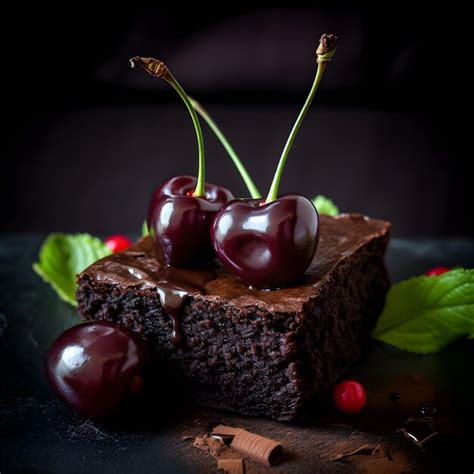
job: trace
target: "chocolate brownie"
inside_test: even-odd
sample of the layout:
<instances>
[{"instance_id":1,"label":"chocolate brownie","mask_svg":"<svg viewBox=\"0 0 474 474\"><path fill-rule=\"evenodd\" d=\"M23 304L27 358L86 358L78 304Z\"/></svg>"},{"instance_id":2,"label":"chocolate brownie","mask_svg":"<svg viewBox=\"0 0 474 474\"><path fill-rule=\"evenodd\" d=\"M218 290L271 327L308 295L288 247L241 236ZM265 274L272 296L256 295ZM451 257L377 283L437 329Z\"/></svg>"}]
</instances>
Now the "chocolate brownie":
<instances>
[{"instance_id":1,"label":"chocolate brownie","mask_svg":"<svg viewBox=\"0 0 474 474\"><path fill-rule=\"evenodd\" d=\"M114 321L133 330L149 339L157 356L176 371L207 389L205 403L244 414L268 416L280 420L293 420L303 413L306 403L327 390L360 355L383 305L389 282L384 256L389 237L390 223L353 214L344 214L336 217L321 216L319 245L313 262L303 280L291 286L270 291L248 288L239 279L216 264L211 268L197 270L169 268L160 261L150 237L143 238L127 251L106 257L90 266L78 276L78 310L85 319Z\"/></svg>"}]
</instances>

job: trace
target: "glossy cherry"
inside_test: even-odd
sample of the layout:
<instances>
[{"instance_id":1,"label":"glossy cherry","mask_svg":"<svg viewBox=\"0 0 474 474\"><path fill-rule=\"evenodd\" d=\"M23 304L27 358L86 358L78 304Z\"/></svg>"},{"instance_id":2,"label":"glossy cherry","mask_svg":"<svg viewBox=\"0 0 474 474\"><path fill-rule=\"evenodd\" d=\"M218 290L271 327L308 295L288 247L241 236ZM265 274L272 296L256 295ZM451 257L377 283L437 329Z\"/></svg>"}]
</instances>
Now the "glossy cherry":
<instances>
[{"instance_id":1,"label":"glossy cherry","mask_svg":"<svg viewBox=\"0 0 474 474\"><path fill-rule=\"evenodd\" d=\"M197 178L190 176L177 176L165 182L154 192L149 206L148 221L150 232L166 260L170 265L183 266L208 260L213 256L210 234L210 228L215 215L226 203L233 199L231 192L223 187L209 183L205 183L205 195L201 197L194 197L193 192L196 186Z\"/></svg>"},{"instance_id":2,"label":"glossy cherry","mask_svg":"<svg viewBox=\"0 0 474 474\"><path fill-rule=\"evenodd\" d=\"M304 196L296 194L287 194L268 204L263 204L263 200L234 200L220 210L214 220L211 233L216 254L225 266L247 283L257 288L268 288L281 286L294 281L302 276L310 264L316 251L318 240L319 218L314 205Z\"/></svg>"},{"instance_id":3,"label":"glossy cherry","mask_svg":"<svg viewBox=\"0 0 474 474\"><path fill-rule=\"evenodd\" d=\"M223 207L216 216L211 231L214 248L218 257L228 269L234 272L245 282L257 288L271 288L286 285L302 277L313 259L318 244L319 232L319 217L314 205L306 198L298 194L288 194L278 198L278 189L287 157L302 123L311 105L327 64L333 58L336 48L337 38L333 35L323 34L316 52L317 60L317 68L314 80L307 98L290 133L281 155L269 192L265 200L236 200Z\"/></svg>"},{"instance_id":4,"label":"glossy cherry","mask_svg":"<svg viewBox=\"0 0 474 474\"><path fill-rule=\"evenodd\" d=\"M117 234L109 237L104 241L105 245L114 253L117 253L127 249L133 245L132 241L126 236L121 234Z\"/></svg>"},{"instance_id":5,"label":"glossy cherry","mask_svg":"<svg viewBox=\"0 0 474 474\"><path fill-rule=\"evenodd\" d=\"M363 409L366 403L366 391L362 384L354 380L346 380L337 385L334 391L334 402L338 409L346 413L358 413Z\"/></svg>"},{"instance_id":6,"label":"glossy cherry","mask_svg":"<svg viewBox=\"0 0 474 474\"><path fill-rule=\"evenodd\" d=\"M139 67L154 77L164 80L174 88L187 108L192 120L196 135L198 150L198 161L199 165L197 178L189 176L178 176L166 182L154 191L150 204L147 219L150 233L153 237L158 248L168 264L176 266L186 266L211 258L212 250L209 233L212 220L215 214L221 206L233 198L232 194L225 188L205 182L205 155L203 134L196 111L188 96L164 63L153 58L135 57L130 60L132 67Z\"/></svg>"},{"instance_id":7,"label":"glossy cherry","mask_svg":"<svg viewBox=\"0 0 474 474\"><path fill-rule=\"evenodd\" d=\"M144 388L143 378L145 369L150 357L147 342L136 334L114 323L97 321L80 324L69 329L59 336L47 354L46 371L49 382L57 394L74 409L85 417L93 418L106 416L114 412L128 399L141 393Z\"/></svg>"},{"instance_id":8,"label":"glossy cherry","mask_svg":"<svg viewBox=\"0 0 474 474\"><path fill-rule=\"evenodd\" d=\"M450 271L451 269L447 267L439 266L440 267L435 267L429 270L424 274L429 277L435 276L438 276L445 273Z\"/></svg>"}]
</instances>

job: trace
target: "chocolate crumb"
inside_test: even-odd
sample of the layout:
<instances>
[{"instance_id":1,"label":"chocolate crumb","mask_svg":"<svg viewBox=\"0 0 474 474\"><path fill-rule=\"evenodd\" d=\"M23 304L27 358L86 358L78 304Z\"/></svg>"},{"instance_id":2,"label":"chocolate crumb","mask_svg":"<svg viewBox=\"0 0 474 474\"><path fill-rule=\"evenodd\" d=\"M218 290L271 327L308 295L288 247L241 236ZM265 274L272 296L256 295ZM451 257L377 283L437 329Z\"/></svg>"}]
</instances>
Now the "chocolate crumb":
<instances>
[{"instance_id":1,"label":"chocolate crumb","mask_svg":"<svg viewBox=\"0 0 474 474\"><path fill-rule=\"evenodd\" d=\"M240 459L222 459L218 460L217 468L220 470L223 470L224 474L244 474L245 472L244 463L244 459L238 458Z\"/></svg>"},{"instance_id":2,"label":"chocolate crumb","mask_svg":"<svg viewBox=\"0 0 474 474\"><path fill-rule=\"evenodd\" d=\"M201 437L196 437L193 446L199 449L208 453L217 459L222 455L225 451L230 449L224 444L222 440L212 437L207 434Z\"/></svg>"},{"instance_id":3,"label":"chocolate crumb","mask_svg":"<svg viewBox=\"0 0 474 474\"><path fill-rule=\"evenodd\" d=\"M436 408L432 407L429 403L425 402L422 402L418 407L417 411L419 416L423 417L431 415L435 415L437 412Z\"/></svg>"}]
</instances>

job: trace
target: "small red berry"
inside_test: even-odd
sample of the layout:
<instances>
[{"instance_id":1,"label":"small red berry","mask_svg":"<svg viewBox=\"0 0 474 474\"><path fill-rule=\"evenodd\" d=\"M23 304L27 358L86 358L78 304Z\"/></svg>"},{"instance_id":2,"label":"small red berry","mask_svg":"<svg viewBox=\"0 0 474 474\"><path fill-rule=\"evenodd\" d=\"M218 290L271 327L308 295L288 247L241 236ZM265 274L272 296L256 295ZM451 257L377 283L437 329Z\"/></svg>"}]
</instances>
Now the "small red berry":
<instances>
[{"instance_id":1,"label":"small red berry","mask_svg":"<svg viewBox=\"0 0 474 474\"><path fill-rule=\"evenodd\" d=\"M451 270L451 269L447 267L439 266L440 267L435 267L429 270L424 274L429 277L433 276L437 276L445 273Z\"/></svg>"},{"instance_id":2,"label":"small red berry","mask_svg":"<svg viewBox=\"0 0 474 474\"><path fill-rule=\"evenodd\" d=\"M355 413L360 412L366 403L366 392L363 386L358 382L354 380L347 380L337 385L334 392L334 402L338 409L346 413Z\"/></svg>"},{"instance_id":3,"label":"small red berry","mask_svg":"<svg viewBox=\"0 0 474 474\"><path fill-rule=\"evenodd\" d=\"M114 253L117 253L127 249L132 246L132 241L124 235L118 234L117 235L113 235L107 238L104 242L107 247Z\"/></svg>"}]
</instances>

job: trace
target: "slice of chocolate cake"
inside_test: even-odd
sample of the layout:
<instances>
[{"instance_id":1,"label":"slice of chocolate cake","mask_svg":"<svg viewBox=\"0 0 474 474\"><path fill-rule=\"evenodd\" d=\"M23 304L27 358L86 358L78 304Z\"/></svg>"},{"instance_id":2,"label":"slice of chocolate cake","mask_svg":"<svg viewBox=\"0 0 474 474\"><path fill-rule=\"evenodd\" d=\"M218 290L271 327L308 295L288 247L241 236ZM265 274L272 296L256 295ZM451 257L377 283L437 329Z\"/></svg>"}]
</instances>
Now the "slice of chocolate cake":
<instances>
[{"instance_id":1,"label":"slice of chocolate cake","mask_svg":"<svg viewBox=\"0 0 474 474\"><path fill-rule=\"evenodd\" d=\"M142 239L127 251L107 257L93 264L78 276L79 289L77 294L80 314L87 320L96 319L114 321L147 337L159 357L190 380L208 388L205 403L244 414L268 416L280 420L292 420L301 415L306 403L319 393L324 393L359 356L383 306L389 280L383 259L389 236L390 223L357 215L341 215L336 218L321 216L320 240L316 256L303 281L292 287L269 291L249 289L239 279L219 268L199 271L168 268L158 260L150 237Z\"/></svg>"}]
</instances>

